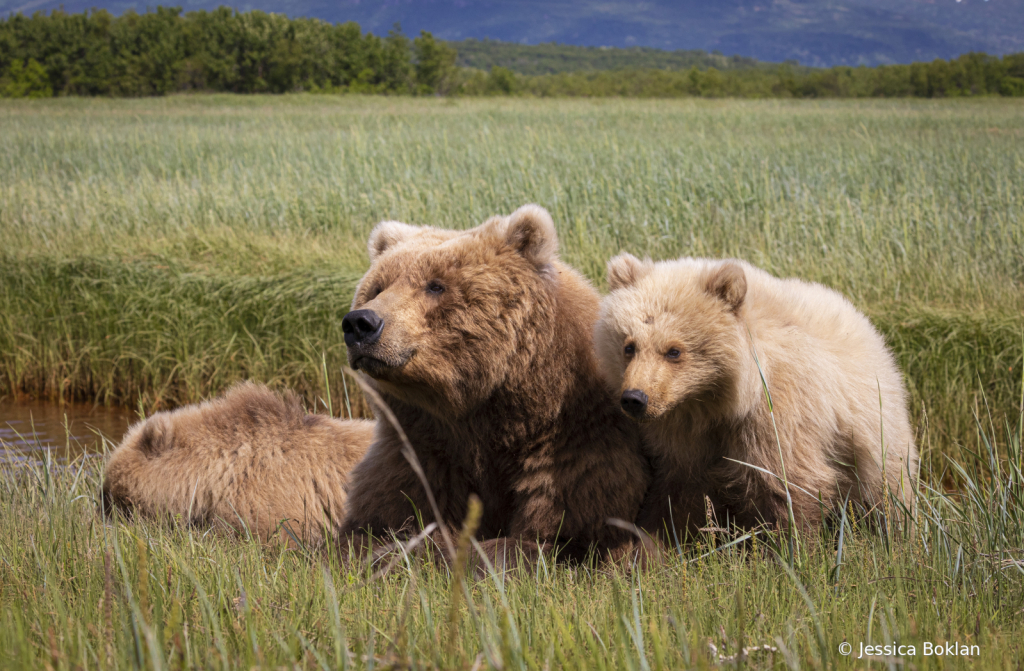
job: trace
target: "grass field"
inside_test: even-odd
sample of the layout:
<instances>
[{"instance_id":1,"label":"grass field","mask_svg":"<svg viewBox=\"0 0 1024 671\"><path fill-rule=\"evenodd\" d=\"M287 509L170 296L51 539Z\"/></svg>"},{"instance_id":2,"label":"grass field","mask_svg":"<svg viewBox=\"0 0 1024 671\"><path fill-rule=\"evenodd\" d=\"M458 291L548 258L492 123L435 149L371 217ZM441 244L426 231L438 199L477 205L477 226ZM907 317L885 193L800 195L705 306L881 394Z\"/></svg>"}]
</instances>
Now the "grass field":
<instances>
[{"instance_id":1,"label":"grass field","mask_svg":"<svg viewBox=\"0 0 1024 671\"><path fill-rule=\"evenodd\" d=\"M326 358L333 398L343 397L341 320L366 264L365 233L381 218L464 228L532 200L553 211L564 257L603 287L604 262L620 249L660 259L685 254L742 257L775 273L823 282L849 296L884 332L906 373L926 468L918 526L886 537L849 529L840 563L835 542L806 539L792 570L770 560L771 548L671 559L662 570L629 576L554 569L504 585L469 582L469 609L449 625L448 602L461 583L415 560L392 576L368 581L288 551L154 525L104 525L95 515L96 475L71 469L5 471L0 521L0 668L69 668L320 666L388 664L471 668L475 663L506 668L671 668L730 664L709 653L708 638L732 655L738 643L776 646L745 661L756 667L849 666L835 650L841 640L874 642L956 640L980 645L979 658L882 660L893 668L1013 668L1024 655L1024 544L1019 442L1024 315L1024 106L1012 100L867 102L426 100L318 96L252 97L200 96L134 101L64 100L0 102L0 395L79 399L160 409L214 394L246 376L301 390L311 404L326 392L321 369Z\"/></svg>"},{"instance_id":2,"label":"grass field","mask_svg":"<svg viewBox=\"0 0 1024 671\"><path fill-rule=\"evenodd\" d=\"M1024 654L1024 474L1021 449L1024 415L998 435L990 425L966 449L958 493L946 494L925 485L915 501L915 524L872 531L844 516L838 532L789 540L779 533L764 533L745 545L708 537L694 547L669 549L658 566L628 573L613 566L598 570L543 563L532 573L475 578L452 574L419 556L398 556L395 569L384 575L342 566L333 558L158 522L104 522L95 511L100 480L82 457L63 468L49 462L0 473L0 669L242 669L265 668L312 669L571 669L846 668L985 669L1019 670ZM865 657L862 645L897 647ZM945 656L951 644L958 656Z\"/></svg>"}]
</instances>

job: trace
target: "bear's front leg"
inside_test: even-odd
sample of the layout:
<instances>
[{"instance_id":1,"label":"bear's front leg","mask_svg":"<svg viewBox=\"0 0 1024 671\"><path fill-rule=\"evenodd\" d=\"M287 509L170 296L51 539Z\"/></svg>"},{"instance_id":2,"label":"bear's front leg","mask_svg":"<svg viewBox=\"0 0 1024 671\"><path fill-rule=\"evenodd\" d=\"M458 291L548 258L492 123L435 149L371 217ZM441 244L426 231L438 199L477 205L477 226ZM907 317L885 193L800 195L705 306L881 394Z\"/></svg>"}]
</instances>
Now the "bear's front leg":
<instances>
[{"instance_id":1,"label":"bear's front leg","mask_svg":"<svg viewBox=\"0 0 1024 671\"><path fill-rule=\"evenodd\" d=\"M379 546L391 544L395 539L408 539L417 535L423 527L435 521L428 498L415 472L400 451L378 441L353 471L349 486L346 516L339 533L342 553L344 557L372 555Z\"/></svg>"},{"instance_id":2,"label":"bear's front leg","mask_svg":"<svg viewBox=\"0 0 1024 671\"><path fill-rule=\"evenodd\" d=\"M634 526L649 478L645 465L634 452L622 450L601 450L599 445L591 443L589 451L583 448L563 451L564 458L553 458L548 467L532 471L517 487L516 513L508 536L525 541L537 541L543 549L555 551L558 558L576 562L615 559L629 555L638 539Z\"/></svg>"}]
</instances>

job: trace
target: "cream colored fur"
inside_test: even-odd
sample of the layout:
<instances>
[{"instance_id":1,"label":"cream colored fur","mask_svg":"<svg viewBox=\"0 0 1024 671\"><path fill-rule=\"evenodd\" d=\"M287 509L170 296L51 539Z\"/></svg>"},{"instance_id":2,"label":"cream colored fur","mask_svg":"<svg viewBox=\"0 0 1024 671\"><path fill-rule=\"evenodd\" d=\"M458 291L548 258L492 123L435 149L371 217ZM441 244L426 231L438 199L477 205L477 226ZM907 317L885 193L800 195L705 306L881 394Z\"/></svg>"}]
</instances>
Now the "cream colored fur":
<instances>
[{"instance_id":1,"label":"cream colored fur","mask_svg":"<svg viewBox=\"0 0 1024 671\"><path fill-rule=\"evenodd\" d=\"M918 464L901 375L879 332L843 296L823 286L794 279L778 279L742 261L690 258L654 263L623 254L609 262L610 295L605 298L594 336L600 362L617 398L626 390L642 390L649 398L646 414L639 420L655 469L655 482L640 522L654 532L663 532L670 516L678 529L693 531L705 524L704 497L711 501L720 525L727 517L747 527L763 521L783 523L787 517L783 482L737 461L763 468L781 477L783 465L755 356L760 363L774 406L775 421L798 524L811 527L820 521L819 496L827 508L839 504L847 497L869 507L882 501L885 487L909 503Z\"/></svg>"}]
</instances>

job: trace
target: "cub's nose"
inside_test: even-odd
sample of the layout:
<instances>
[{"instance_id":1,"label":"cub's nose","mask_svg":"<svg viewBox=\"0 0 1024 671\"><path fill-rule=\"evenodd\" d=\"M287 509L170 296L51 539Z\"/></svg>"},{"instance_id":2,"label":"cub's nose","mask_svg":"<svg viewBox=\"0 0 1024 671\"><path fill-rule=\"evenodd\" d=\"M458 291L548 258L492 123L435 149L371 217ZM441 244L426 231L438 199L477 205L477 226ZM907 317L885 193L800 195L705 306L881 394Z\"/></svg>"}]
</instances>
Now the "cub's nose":
<instances>
[{"instance_id":1,"label":"cub's nose","mask_svg":"<svg viewBox=\"0 0 1024 671\"><path fill-rule=\"evenodd\" d=\"M362 309L349 312L343 319L342 326L346 345L350 347L357 345L369 345L373 343L379 338L384 326L384 320L372 310Z\"/></svg>"},{"instance_id":2,"label":"cub's nose","mask_svg":"<svg viewBox=\"0 0 1024 671\"><path fill-rule=\"evenodd\" d=\"M640 418L645 414L648 403L648 397L643 391L636 389L630 389L623 393L620 401L622 409L628 414L636 418Z\"/></svg>"}]
</instances>

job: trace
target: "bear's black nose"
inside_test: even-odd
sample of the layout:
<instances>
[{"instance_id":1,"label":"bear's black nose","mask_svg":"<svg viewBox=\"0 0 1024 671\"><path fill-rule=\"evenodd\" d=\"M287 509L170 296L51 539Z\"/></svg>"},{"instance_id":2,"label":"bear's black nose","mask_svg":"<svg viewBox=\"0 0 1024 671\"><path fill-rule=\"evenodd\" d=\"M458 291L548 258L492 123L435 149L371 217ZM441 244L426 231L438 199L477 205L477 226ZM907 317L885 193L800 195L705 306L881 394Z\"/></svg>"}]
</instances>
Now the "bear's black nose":
<instances>
[{"instance_id":1,"label":"bear's black nose","mask_svg":"<svg viewBox=\"0 0 1024 671\"><path fill-rule=\"evenodd\" d=\"M350 347L357 345L370 345L378 339L383 329L384 320L372 310L366 309L350 311L343 319L342 326L346 345Z\"/></svg>"},{"instance_id":2,"label":"bear's black nose","mask_svg":"<svg viewBox=\"0 0 1024 671\"><path fill-rule=\"evenodd\" d=\"M631 389L623 392L620 403L623 409L626 413L636 418L640 418L645 414L648 403L648 397L643 391L636 389Z\"/></svg>"}]
</instances>

